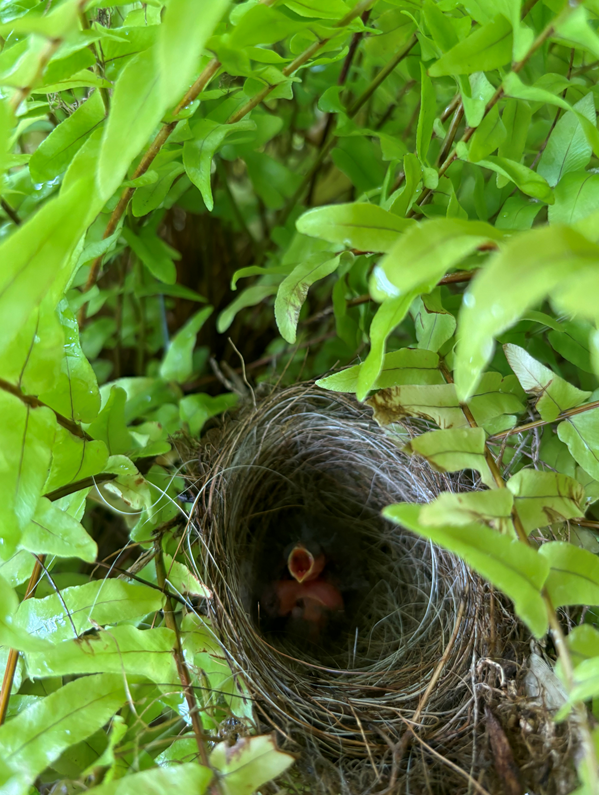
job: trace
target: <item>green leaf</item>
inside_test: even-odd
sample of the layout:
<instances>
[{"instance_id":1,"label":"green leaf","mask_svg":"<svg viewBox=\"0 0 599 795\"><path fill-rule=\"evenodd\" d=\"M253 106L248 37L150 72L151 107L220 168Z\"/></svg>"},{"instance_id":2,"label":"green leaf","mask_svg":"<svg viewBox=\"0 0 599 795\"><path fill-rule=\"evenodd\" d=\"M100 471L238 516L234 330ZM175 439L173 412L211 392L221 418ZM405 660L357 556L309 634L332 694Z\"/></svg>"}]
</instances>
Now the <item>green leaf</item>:
<instances>
[{"instance_id":1,"label":"green leaf","mask_svg":"<svg viewBox=\"0 0 599 795\"><path fill-rule=\"evenodd\" d=\"M105 443L110 455L119 455L135 449L137 445L126 426L125 421L125 411L126 393L123 389L113 386L108 400L97 417L88 427L88 432L92 437Z\"/></svg>"},{"instance_id":2,"label":"green leaf","mask_svg":"<svg viewBox=\"0 0 599 795\"><path fill-rule=\"evenodd\" d=\"M382 389L402 384L440 384L445 382L439 368L439 358L437 354L426 350L418 350L407 348L404 348L384 355L381 372L373 385L372 389ZM333 391L356 393L358 386L359 373L363 365L359 364L315 381L317 386Z\"/></svg>"},{"instance_id":3,"label":"green leaf","mask_svg":"<svg viewBox=\"0 0 599 795\"><path fill-rule=\"evenodd\" d=\"M560 440L566 443L572 456L595 480L599 480L599 409L592 409L583 413L569 417L558 425L557 432Z\"/></svg>"},{"instance_id":4,"label":"green leaf","mask_svg":"<svg viewBox=\"0 0 599 795\"><path fill-rule=\"evenodd\" d=\"M175 560L166 553L164 557L166 573L166 579L167 585L179 595L184 595L199 596L203 598L211 598L212 593L208 587L202 583L190 570L187 566ZM226 395L218 397L233 397L237 398L236 394L232 396ZM218 400L218 398L212 400Z\"/></svg>"},{"instance_id":5,"label":"green leaf","mask_svg":"<svg viewBox=\"0 0 599 795\"><path fill-rule=\"evenodd\" d=\"M481 123L477 128L470 144L469 155L470 162L477 162L484 159L499 147L505 140L507 136L507 130L499 114L498 106L494 105L490 112L485 116Z\"/></svg>"},{"instance_id":6,"label":"green leaf","mask_svg":"<svg viewBox=\"0 0 599 795\"><path fill-rule=\"evenodd\" d=\"M588 110L585 106L585 112L580 112L574 108L562 97L547 90L536 86L526 86L515 72L511 72L503 79L503 87L505 95L533 102L540 102L558 106L567 111L572 111L576 116L595 155L599 157L599 131L596 126L596 121L587 117Z\"/></svg>"},{"instance_id":7,"label":"green leaf","mask_svg":"<svg viewBox=\"0 0 599 795\"><path fill-rule=\"evenodd\" d=\"M0 787L11 793L26 793L37 777L69 747L84 740L102 727L127 700L122 675L101 675L82 678L68 684L35 703L0 728L0 756L8 769L0 771Z\"/></svg>"},{"instance_id":8,"label":"green leaf","mask_svg":"<svg viewBox=\"0 0 599 795\"><path fill-rule=\"evenodd\" d=\"M105 127L96 175L101 198L107 201L117 189L125 177L128 167L140 151L159 122L166 106L161 94L162 88L160 69L160 63L153 48L149 48L128 62L117 79L111 101L111 110Z\"/></svg>"},{"instance_id":9,"label":"green leaf","mask_svg":"<svg viewBox=\"0 0 599 795\"><path fill-rule=\"evenodd\" d=\"M108 450L103 441L91 441L77 437L61 426L58 425L52 449L52 456L48 478L44 486L44 493L49 493L62 486L98 474L104 470L108 457Z\"/></svg>"},{"instance_id":10,"label":"green leaf","mask_svg":"<svg viewBox=\"0 0 599 795\"><path fill-rule=\"evenodd\" d=\"M183 149L183 164L188 177L200 191L205 204L208 210L212 211L214 204L211 186L211 167L213 158L216 152L229 135L241 132L256 130L256 123L251 120L243 120L233 124L224 124L208 119L202 119L192 125L193 140L185 142Z\"/></svg>"},{"instance_id":11,"label":"green leaf","mask_svg":"<svg viewBox=\"0 0 599 795\"><path fill-rule=\"evenodd\" d=\"M163 282L174 285L177 276L172 257L153 230L148 228L143 228L138 236L129 228L124 226L121 231L122 236L133 251L148 269L153 276Z\"/></svg>"},{"instance_id":12,"label":"green leaf","mask_svg":"<svg viewBox=\"0 0 599 795\"><path fill-rule=\"evenodd\" d=\"M566 605L599 605L599 556L570 543L557 541L542 544L538 552L548 563L550 568L545 587L555 608Z\"/></svg>"},{"instance_id":13,"label":"green leaf","mask_svg":"<svg viewBox=\"0 0 599 795\"><path fill-rule=\"evenodd\" d=\"M420 455L425 458L434 469L440 472L452 472L464 469L472 469L479 472L483 481L487 486L492 487L496 485L485 456L486 433L482 428L464 428L426 432L412 439L404 448L407 453Z\"/></svg>"},{"instance_id":14,"label":"green leaf","mask_svg":"<svg viewBox=\"0 0 599 795\"><path fill-rule=\"evenodd\" d=\"M29 633L15 625L15 615L19 606L19 600L17 595L9 585L4 577L0 575L0 645L9 648L27 651L35 651L47 649L49 645L40 639L30 637Z\"/></svg>"},{"instance_id":15,"label":"green leaf","mask_svg":"<svg viewBox=\"0 0 599 795\"><path fill-rule=\"evenodd\" d=\"M427 293L431 291L446 272L475 250L480 244L502 239L503 234L484 222L469 221L454 218L424 221L406 232L375 267L370 285L371 293L375 298L390 295L404 295L412 291Z\"/></svg>"},{"instance_id":16,"label":"green leaf","mask_svg":"<svg viewBox=\"0 0 599 795\"><path fill-rule=\"evenodd\" d=\"M270 284L257 284L245 289L228 307L219 314L217 321L217 331L222 334L229 328L238 312L243 309L250 306L254 306L278 291L278 286Z\"/></svg>"},{"instance_id":17,"label":"green leaf","mask_svg":"<svg viewBox=\"0 0 599 795\"><path fill-rule=\"evenodd\" d=\"M473 523L480 523L504 534L513 530L511 515L513 504L513 495L507 488L491 490L456 494L448 492L443 492L432 502L422 507L419 518L422 524L441 527L447 525L458 526L469 525Z\"/></svg>"},{"instance_id":18,"label":"green leaf","mask_svg":"<svg viewBox=\"0 0 599 795\"><path fill-rule=\"evenodd\" d=\"M209 38L229 6L229 0L213 0L198 15L196 0L171 0L167 5L163 20L159 30L157 45L157 57L163 103L167 107L177 102L194 78L200 57Z\"/></svg>"},{"instance_id":19,"label":"green leaf","mask_svg":"<svg viewBox=\"0 0 599 795\"><path fill-rule=\"evenodd\" d=\"M584 516L585 491L582 485L572 478L562 474L525 468L508 480L507 487L514 495L516 509L527 534L538 528L569 519Z\"/></svg>"},{"instance_id":20,"label":"green leaf","mask_svg":"<svg viewBox=\"0 0 599 795\"><path fill-rule=\"evenodd\" d=\"M559 119L550 137L538 165L537 170L547 181L550 186L555 187L566 174L584 169L588 164L592 151L576 113L568 112ZM595 109L593 93L589 93L573 106L575 110L584 115L590 122L595 123ZM559 201L557 192L555 201Z\"/></svg>"},{"instance_id":21,"label":"green leaf","mask_svg":"<svg viewBox=\"0 0 599 795\"><path fill-rule=\"evenodd\" d=\"M504 351L507 359L524 390L538 396L536 408L543 420L550 421L555 419L563 412L583 403L590 397L591 393L581 391L558 376L527 353L524 349L512 344L505 344Z\"/></svg>"},{"instance_id":22,"label":"green leaf","mask_svg":"<svg viewBox=\"0 0 599 795\"><path fill-rule=\"evenodd\" d=\"M63 676L96 673L111 673L145 677L158 684L171 687L180 683L173 654L175 639L173 631L163 627L146 630L140 630L127 625L114 627L87 637L83 641L76 639L62 641L44 652L27 654L27 669L30 677Z\"/></svg>"},{"instance_id":23,"label":"green leaf","mask_svg":"<svg viewBox=\"0 0 599 795\"><path fill-rule=\"evenodd\" d=\"M210 763L220 774L220 781L224 795L251 795L272 779L277 778L295 762L295 756L278 750L274 733L270 735L247 737L240 737L232 747L226 742L219 743L210 753Z\"/></svg>"},{"instance_id":24,"label":"green leaf","mask_svg":"<svg viewBox=\"0 0 599 795\"><path fill-rule=\"evenodd\" d=\"M419 193L422 176L422 167L419 160L414 154L409 153L404 156L403 166L405 177L405 185L390 196L385 208L391 212L401 217L405 217Z\"/></svg>"},{"instance_id":25,"label":"green leaf","mask_svg":"<svg viewBox=\"0 0 599 795\"><path fill-rule=\"evenodd\" d=\"M519 163L524 152L532 115L531 109L527 102L509 98L506 103L502 116L502 120L506 130L506 135L498 150L499 156L510 160ZM498 176L497 181L498 188L504 187L507 182L507 177ZM542 176L546 175L539 171Z\"/></svg>"},{"instance_id":26,"label":"green leaf","mask_svg":"<svg viewBox=\"0 0 599 795\"><path fill-rule=\"evenodd\" d=\"M0 276L0 310L3 320L0 336L0 354L29 320L31 315L50 292L56 297L55 305L60 301L62 290L71 276L70 256L85 229L89 215L96 212L94 201L90 201L90 185L81 180L79 185L55 198L48 200L43 207L0 244L0 260L3 264Z\"/></svg>"},{"instance_id":27,"label":"green leaf","mask_svg":"<svg viewBox=\"0 0 599 795\"><path fill-rule=\"evenodd\" d=\"M517 540L500 534L480 524L473 524L456 527L449 526L435 527L424 524L420 517L421 505L398 504L383 509L383 516L427 538L460 556L471 567L501 590L513 601L517 615L523 620L536 637L542 637L547 631L547 612L540 592L543 587L549 568L547 561L536 551Z\"/></svg>"},{"instance_id":28,"label":"green leaf","mask_svg":"<svg viewBox=\"0 0 599 795\"><path fill-rule=\"evenodd\" d=\"M588 266L599 263L599 248L574 230L562 227L544 227L514 236L473 281L465 296L458 323L458 341L455 376L458 395L466 400L477 382L481 372L493 353L493 339L516 322L525 310L543 299L550 292Z\"/></svg>"},{"instance_id":29,"label":"green leaf","mask_svg":"<svg viewBox=\"0 0 599 795\"><path fill-rule=\"evenodd\" d=\"M42 599L31 599L21 603L14 622L16 627L25 631L34 638L49 639L53 644L73 638L98 625L107 625L122 621L138 620L153 612L160 611L163 606L163 597L160 591L144 585L130 584L118 579L109 579L104 581L96 580L86 584L62 589L60 595L53 594Z\"/></svg>"},{"instance_id":30,"label":"green leaf","mask_svg":"<svg viewBox=\"0 0 599 795\"><path fill-rule=\"evenodd\" d=\"M415 300L412 310L414 314L415 329L418 342L418 347L434 351L438 351L453 335L457 325L455 317L443 308L440 298L437 294L438 290Z\"/></svg>"},{"instance_id":31,"label":"green leaf","mask_svg":"<svg viewBox=\"0 0 599 795\"><path fill-rule=\"evenodd\" d=\"M357 399L362 401L373 387L382 370L385 351L386 340L407 314L416 293L409 293L405 295L386 299L377 310L370 327L370 339L371 343L368 355L360 368L356 393Z\"/></svg>"},{"instance_id":32,"label":"green leaf","mask_svg":"<svg viewBox=\"0 0 599 795\"><path fill-rule=\"evenodd\" d=\"M296 222L296 228L300 233L325 240L329 242L364 251L388 251L398 239L401 233L414 224L411 220L401 218L377 205L357 202L349 204L341 204L315 208L304 213Z\"/></svg>"},{"instance_id":33,"label":"green leaf","mask_svg":"<svg viewBox=\"0 0 599 795\"><path fill-rule=\"evenodd\" d=\"M407 416L431 419L442 429L470 427L459 400L453 383L440 385L411 385L397 386L379 391L366 402L374 409L374 418L382 426L398 421ZM502 378L498 373L486 373L474 395L470 398L469 407L478 425L482 426L503 414L518 413L523 410L523 406L515 395L500 391Z\"/></svg>"},{"instance_id":34,"label":"green leaf","mask_svg":"<svg viewBox=\"0 0 599 795\"><path fill-rule=\"evenodd\" d=\"M533 223L543 206L539 201L533 201L522 195L519 194L508 198L501 209L496 221L496 228L514 231L523 231L531 228Z\"/></svg>"},{"instance_id":35,"label":"green leaf","mask_svg":"<svg viewBox=\"0 0 599 795\"><path fill-rule=\"evenodd\" d=\"M137 217L145 216L163 204L174 182L185 170L181 163L170 163L158 170L157 175L158 179L151 184L137 189L134 194L131 206L133 215Z\"/></svg>"},{"instance_id":36,"label":"green leaf","mask_svg":"<svg viewBox=\"0 0 599 795\"><path fill-rule=\"evenodd\" d=\"M599 175L583 171L577 171L565 175L558 184L555 190L555 203L549 210L549 223L554 224L560 223L571 224L587 217L599 208Z\"/></svg>"},{"instance_id":37,"label":"green leaf","mask_svg":"<svg viewBox=\"0 0 599 795\"><path fill-rule=\"evenodd\" d=\"M33 518L48 472L52 447L56 431L56 421L53 412L46 408L33 409L9 393L0 390L0 415L3 419L0 435L3 453L0 468L0 491L3 496L0 509L0 538L4 544L3 557L12 553L21 533Z\"/></svg>"},{"instance_id":38,"label":"green leaf","mask_svg":"<svg viewBox=\"0 0 599 795\"><path fill-rule=\"evenodd\" d=\"M204 693L204 707L216 705L224 700L233 715L243 719L252 719L252 704L247 689L239 678L233 674L224 656L220 645L209 622L192 613L187 613L182 622L182 644L186 659L190 660L193 667L201 671L208 681L211 692Z\"/></svg>"},{"instance_id":39,"label":"green leaf","mask_svg":"<svg viewBox=\"0 0 599 795\"><path fill-rule=\"evenodd\" d=\"M87 790L95 795L165 795L169 793L178 792L196 795L203 795L206 791L213 775L209 769L196 763L188 762L171 766L167 768L153 768L132 774L125 777L110 781Z\"/></svg>"},{"instance_id":40,"label":"green leaf","mask_svg":"<svg viewBox=\"0 0 599 795\"><path fill-rule=\"evenodd\" d=\"M489 71L505 65L511 61L513 40L512 27L505 17L498 15L494 20L478 27L464 40L458 43L429 68L429 73L433 78L445 75L461 75L481 71Z\"/></svg>"},{"instance_id":41,"label":"green leaf","mask_svg":"<svg viewBox=\"0 0 599 795\"><path fill-rule=\"evenodd\" d=\"M38 504L33 518L29 524L24 530L20 542L20 547L38 555L44 554L67 558L75 557L91 563L96 560L97 546L81 524L68 513L60 509L47 499L41 498Z\"/></svg>"},{"instance_id":42,"label":"green leaf","mask_svg":"<svg viewBox=\"0 0 599 795\"><path fill-rule=\"evenodd\" d=\"M171 342L160 368L160 375L164 380L185 383L193 373L193 353L196 343L197 335L204 324L213 311L212 307L205 307L194 314L174 337Z\"/></svg>"},{"instance_id":43,"label":"green leaf","mask_svg":"<svg viewBox=\"0 0 599 795\"><path fill-rule=\"evenodd\" d=\"M66 170L74 155L81 147L87 139L102 123L105 117L105 110L99 90L95 90L89 99L82 104L74 113L59 124L53 130L42 142L32 156L29 163L32 179L36 182L50 181Z\"/></svg>"},{"instance_id":44,"label":"green leaf","mask_svg":"<svg viewBox=\"0 0 599 795\"><path fill-rule=\"evenodd\" d=\"M284 5L289 8L300 16L321 19L327 19L336 20L342 18L349 13L350 9L343 0L285 0Z\"/></svg>"},{"instance_id":45,"label":"green leaf","mask_svg":"<svg viewBox=\"0 0 599 795\"><path fill-rule=\"evenodd\" d=\"M274 309L276 321L281 335L288 343L294 344L296 340L297 326L300 312L305 301L310 287L317 281L327 277L336 271L339 266L342 255L338 255L331 258L327 252L319 252L308 258L305 262L298 264L288 276L279 285Z\"/></svg>"},{"instance_id":46,"label":"green leaf","mask_svg":"<svg viewBox=\"0 0 599 795\"><path fill-rule=\"evenodd\" d=\"M483 72L475 72L468 76L458 76L457 81L459 86L467 122L470 127L477 127L483 119L486 109L487 104L495 92L495 88L488 80Z\"/></svg>"},{"instance_id":47,"label":"green leaf","mask_svg":"<svg viewBox=\"0 0 599 795\"><path fill-rule=\"evenodd\" d=\"M433 125L436 114L436 95L432 82L428 76L424 65L421 61L420 67L421 71L421 100L416 135L416 148L420 161L425 163L433 132Z\"/></svg>"},{"instance_id":48,"label":"green leaf","mask_svg":"<svg viewBox=\"0 0 599 795\"><path fill-rule=\"evenodd\" d=\"M506 158L488 155L485 159L478 160L478 165L491 170L515 184L525 194L549 204L553 204L555 200L553 192L544 178L524 165L517 163ZM458 153L461 158L464 153L458 146Z\"/></svg>"},{"instance_id":49,"label":"green leaf","mask_svg":"<svg viewBox=\"0 0 599 795\"><path fill-rule=\"evenodd\" d=\"M38 308L33 310L28 320L0 357L0 367L3 379L20 388L27 394L38 395L53 388L57 380L63 357L64 341L63 329L59 320L52 297L44 300Z\"/></svg>"},{"instance_id":50,"label":"green leaf","mask_svg":"<svg viewBox=\"0 0 599 795\"><path fill-rule=\"evenodd\" d=\"M79 327L76 319L68 307L66 300L62 300L58 312L64 335L64 350L57 382L51 390L40 395L40 399L52 408L75 422L90 422L97 416L100 409L100 398L96 376L89 362L82 352L79 337Z\"/></svg>"},{"instance_id":51,"label":"green leaf","mask_svg":"<svg viewBox=\"0 0 599 795\"><path fill-rule=\"evenodd\" d=\"M238 400L238 396L234 394L227 394L215 396L211 396L206 394L193 394L182 398L179 403L179 409L181 421L187 425L189 432L192 437L197 437L205 423L209 418L229 409L235 406Z\"/></svg>"}]
</instances>

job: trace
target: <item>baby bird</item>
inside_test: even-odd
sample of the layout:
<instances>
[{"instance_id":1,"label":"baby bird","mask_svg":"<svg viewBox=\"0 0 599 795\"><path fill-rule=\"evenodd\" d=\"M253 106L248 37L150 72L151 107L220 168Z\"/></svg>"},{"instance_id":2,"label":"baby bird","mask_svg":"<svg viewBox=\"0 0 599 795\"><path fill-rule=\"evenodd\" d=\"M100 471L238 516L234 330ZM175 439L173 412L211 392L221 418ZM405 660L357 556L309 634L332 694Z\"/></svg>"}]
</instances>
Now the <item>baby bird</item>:
<instances>
[{"instance_id":1,"label":"baby bird","mask_svg":"<svg viewBox=\"0 0 599 795\"><path fill-rule=\"evenodd\" d=\"M343 597L337 587L326 578L326 556L315 541L308 544L299 541L289 545L286 550L286 574L291 575L291 579L285 577L276 581L264 591L262 602L262 606L268 616L284 620L285 631L306 639L312 643L318 642L330 618L342 614L344 607Z\"/></svg>"}]
</instances>

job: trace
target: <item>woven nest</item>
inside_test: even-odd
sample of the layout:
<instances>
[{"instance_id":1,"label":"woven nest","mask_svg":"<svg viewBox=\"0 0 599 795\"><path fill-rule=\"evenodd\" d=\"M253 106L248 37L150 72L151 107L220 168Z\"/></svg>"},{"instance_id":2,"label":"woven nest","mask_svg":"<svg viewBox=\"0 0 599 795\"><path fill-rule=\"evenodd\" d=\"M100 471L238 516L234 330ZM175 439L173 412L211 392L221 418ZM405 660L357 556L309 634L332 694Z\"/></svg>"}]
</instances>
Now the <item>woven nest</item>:
<instances>
[{"instance_id":1,"label":"woven nest","mask_svg":"<svg viewBox=\"0 0 599 795\"><path fill-rule=\"evenodd\" d=\"M269 389L206 434L195 452L200 470L193 472L199 545L198 573L214 593L206 608L233 669L242 675L253 698L256 731L276 731L279 746L298 755L288 786L290 791L345 793L519 793L530 787L536 793L564 793L573 790L571 755L574 744L570 726L555 727L543 701L525 686L531 643L505 602L453 555L381 518L380 509L394 502L430 502L439 492L479 488L472 478L439 474L418 458L404 456L396 440L374 423L371 410L349 397L327 392L309 384L282 390ZM344 610L316 633L307 631L300 620L273 618L264 607L265 589L297 527L307 525L332 561L332 576L343 596ZM406 435L417 431L406 424Z\"/></svg>"}]
</instances>

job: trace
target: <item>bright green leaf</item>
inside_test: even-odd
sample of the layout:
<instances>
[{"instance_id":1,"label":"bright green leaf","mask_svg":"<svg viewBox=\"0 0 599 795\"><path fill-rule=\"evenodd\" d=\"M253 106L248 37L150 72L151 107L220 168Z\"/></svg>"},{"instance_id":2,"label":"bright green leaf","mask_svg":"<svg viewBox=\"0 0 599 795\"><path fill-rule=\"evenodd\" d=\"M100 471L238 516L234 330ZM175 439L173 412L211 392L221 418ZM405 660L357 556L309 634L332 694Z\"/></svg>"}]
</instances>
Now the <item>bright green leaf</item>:
<instances>
[{"instance_id":1,"label":"bright green leaf","mask_svg":"<svg viewBox=\"0 0 599 795\"><path fill-rule=\"evenodd\" d=\"M516 612L536 637L542 637L547 630L547 615L545 605L540 593L549 570L548 562L537 552L519 541L478 524L437 527L424 524L420 518L421 505L400 504L387 507L383 511L384 516L433 541L458 555L470 566L509 596L514 602Z\"/></svg>"},{"instance_id":2,"label":"bright green leaf","mask_svg":"<svg viewBox=\"0 0 599 795\"><path fill-rule=\"evenodd\" d=\"M197 335L204 324L213 311L212 307L205 307L193 315L171 341L160 370L160 374L163 379L183 383L188 380L193 371L192 355L196 342Z\"/></svg>"},{"instance_id":3,"label":"bright green leaf","mask_svg":"<svg viewBox=\"0 0 599 795\"><path fill-rule=\"evenodd\" d=\"M296 228L300 233L362 251L389 251L402 232L414 224L411 220L404 219L374 204L360 203L353 203L314 208L305 213L296 221Z\"/></svg>"}]
</instances>

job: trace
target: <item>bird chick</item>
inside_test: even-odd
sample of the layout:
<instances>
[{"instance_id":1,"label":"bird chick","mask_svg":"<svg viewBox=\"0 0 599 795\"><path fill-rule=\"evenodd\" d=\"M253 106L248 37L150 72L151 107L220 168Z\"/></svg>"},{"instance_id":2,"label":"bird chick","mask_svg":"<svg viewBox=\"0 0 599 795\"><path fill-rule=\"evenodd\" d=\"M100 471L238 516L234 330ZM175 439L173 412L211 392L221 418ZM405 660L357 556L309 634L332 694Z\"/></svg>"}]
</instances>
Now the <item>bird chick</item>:
<instances>
[{"instance_id":1,"label":"bird chick","mask_svg":"<svg viewBox=\"0 0 599 795\"><path fill-rule=\"evenodd\" d=\"M339 616L344 610L344 599L337 587L325 578L326 557L317 544L311 544L311 549L300 541L291 545L287 557L287 571L291 578L277 580L264 592L262 603L267 614L274 618L284 619L284 631L316 643L333 615Z\"/></svg>"}]
</instances>

